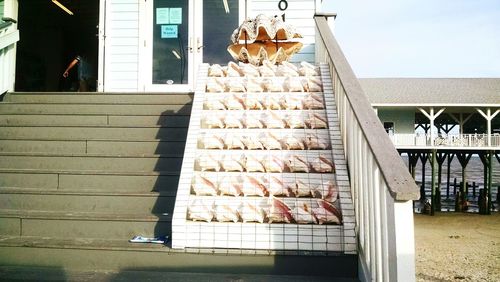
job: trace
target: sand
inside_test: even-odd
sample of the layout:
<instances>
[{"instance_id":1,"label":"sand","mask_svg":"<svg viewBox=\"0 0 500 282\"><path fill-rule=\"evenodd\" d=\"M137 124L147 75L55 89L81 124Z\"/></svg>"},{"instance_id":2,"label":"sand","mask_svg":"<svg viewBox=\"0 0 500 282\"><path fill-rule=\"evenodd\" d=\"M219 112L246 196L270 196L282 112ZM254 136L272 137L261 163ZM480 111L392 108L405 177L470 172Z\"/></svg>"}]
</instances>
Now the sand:
<instances>
[{"instance_id":1,"label":"sand","mask_svg":"<svg viewBox=\"0 0 500 282\"><path fill-rule=\"evenodd\" d=\"M438 213L434 216L415 214L416 275L417 281L500 281L500 213L497 212L491 215L484 215L447 212L449 213Z\"/></svg>"}]
</instances>

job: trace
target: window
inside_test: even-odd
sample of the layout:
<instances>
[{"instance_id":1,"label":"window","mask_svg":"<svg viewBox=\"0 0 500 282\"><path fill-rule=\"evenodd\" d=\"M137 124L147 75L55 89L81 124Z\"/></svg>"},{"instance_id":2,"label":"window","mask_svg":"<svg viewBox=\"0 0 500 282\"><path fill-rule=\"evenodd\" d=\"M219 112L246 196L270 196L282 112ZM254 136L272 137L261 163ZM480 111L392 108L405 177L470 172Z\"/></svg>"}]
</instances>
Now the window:
<instances>
[{"instance_id":1,"label":"window","mask_svg":"<svg viewBox=\"0 0 500 282\"><path fill-rule=\"evenodd\" d=\"M384 122L383 124L386 132L390 135L393 135L394 133L394 122Z\"/></svg>"}]
</instances>

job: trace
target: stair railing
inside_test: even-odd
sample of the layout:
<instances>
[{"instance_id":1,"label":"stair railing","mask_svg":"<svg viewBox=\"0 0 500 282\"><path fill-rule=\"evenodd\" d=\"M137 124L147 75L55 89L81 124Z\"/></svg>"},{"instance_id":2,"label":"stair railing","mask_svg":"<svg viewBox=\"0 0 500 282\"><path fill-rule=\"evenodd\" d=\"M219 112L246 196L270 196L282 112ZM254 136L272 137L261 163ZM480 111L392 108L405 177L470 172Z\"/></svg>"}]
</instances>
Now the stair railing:
<instances>
[{"instance_id":1,"label":"stair railing","mask_svg":"<svg viewBox=\"0 0 500 282\"><path fill-rule=\"evenodd\" d=\"M419 199L419 190L368 100L328 25L327 14L316 14L315 18L316 28L316 61L328 64L331 72L342 137L349 169L351 188L356 214L356 230L358 242L359 266L359 279L367 281L415 281L415 261L413 211L413 201Z\"/></svg>"},{"instance_id":2,"label":"stair railing","mask_svg":"<svg viewBox=\"0 0 500 282\"><path fill-rule=\"evenodd\" d=\"M19 39L19 33L15 24L15 20L8 18L3 18L0 21L0 95L8 91L14 91L15 72L16 52L16 43Z\"/></svg>"}]
</instances>

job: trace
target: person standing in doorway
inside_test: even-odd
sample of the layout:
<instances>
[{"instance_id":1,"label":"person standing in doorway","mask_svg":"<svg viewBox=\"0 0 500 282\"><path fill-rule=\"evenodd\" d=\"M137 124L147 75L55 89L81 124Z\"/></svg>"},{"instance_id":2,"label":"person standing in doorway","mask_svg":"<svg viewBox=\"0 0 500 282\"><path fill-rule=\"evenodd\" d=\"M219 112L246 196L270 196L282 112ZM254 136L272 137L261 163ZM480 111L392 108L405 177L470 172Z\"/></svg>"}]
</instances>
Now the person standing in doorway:
<instances>
[{"instance_id":1,"label":"person standing in doorway","mask_svg":"<svg viewBox=\"0 0 500 282\"><path fill-rule=\"evenodd\" d=\"M63 77L66 78L69 76L69 71L78 64L78 73L79 85L78 92L83 92L94 91L96 90L90 90L93 84L92 81L93 77L92 73L92 69L88 61L85 56L78 55L73 59L67 67L63 74Z\"/></svg>"}]
</instances>

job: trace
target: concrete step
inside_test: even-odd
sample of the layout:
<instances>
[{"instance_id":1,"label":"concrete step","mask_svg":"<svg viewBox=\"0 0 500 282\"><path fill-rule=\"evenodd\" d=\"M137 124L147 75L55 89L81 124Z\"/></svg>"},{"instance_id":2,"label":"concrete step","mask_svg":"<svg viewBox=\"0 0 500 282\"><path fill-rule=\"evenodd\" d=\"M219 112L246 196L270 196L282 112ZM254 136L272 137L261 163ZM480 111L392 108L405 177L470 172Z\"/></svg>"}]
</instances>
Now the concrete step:
<instances>
[{"instance_id":1,"label":"concrete step","mask_svg":"<svg viewBox=\"0 0 500 282\"><path fill-rule=\"evenodd\" d=\"M89 191L109 193L109 192L122 193L140 193L153 192L170 193L175 194L179 179L179 172L120 172L116 173L99 171L94 172L50 170L4 169L0 171L0 190L3 188L20 188L35 189L43 191L48 190L69 191Z\"/></svg>"},{"instance_id":2,"label":"concrete step","mask_svg":"<svg viewBox=\"0 0 500 282\"><path fill-rule=\"evenodd\" d=\"M148 127L105 126L99 127L62 127L40 126L12 126L10 127L3 127L0 131L0 139L32 139L36 140L40 139L53 140L137 140L148 140L177 141L185 141L187 134L187 128Z\"/></svg>"},{"instance_id":3,"label":"concrete step","mask_svg":"<svg viewBox=\"0 0 500 282\"><path fill-rule=\"evenodd\" d=\"M188 127L190 115L185 114L161 115L142 115L136 116L130 115L126 116L108 115L104 114L98 115L65 115L43 114L0 114L0 126L42 126L46 125L57 126L134 126L150 126L159 125L169 127Z\"/></svg>"},{"instance_id":4,"label":"concrete step","mask_svg":"<svg viewBox=\"0 0 500 282\"><path fill-rule=\"evenodd\" d=\"M117 115L147 115L145 116L158 115L190 114L191 110L191 104L181 105L173 105L169 104L161 105L155 105L145 104L147 105L135 104L131 105L127 104L122 105L104 104L53 104L47 103L43 104L39 103L14 103L4 102L0 104L0 114L67 114L74 115L72 114Z\"/></svg>"},{"instance_id":5,"label":"concrete step","mask_svg":"<svg viewBox=\"0 0 500 282\"><path fill-rule=\"evenodd\" d=\"M87 194L71 194L61 193L57 194L27 193L22 194L9 192L9 190L4 191L0 188L0 208L5 209L31 211L53 211L76 212L117 213L137 213L141 214L154 213L169 213L173 211L175 196L164 196L160 194L152 193L139 195L129 194L95 194L91 193Z\"/></svg>"},{"instance_id":6,"label":"concrete step","mask_svg":"<svg viewBox=\"0 0 500 282\"><path fill-rule=\"evenodd\" d=\"M159 271L183 273L228 273L268 275L306 275L311 279L317 276L330 276L330 281L338 281L331 278L341 277L353 280L338 280L342 281L356 281L358 268L357 255L348 255L308 252L226 249L192 249L180 250L172 249L166 246L153 244L134 244L121 240L44 238L40 236L27 237L13 236L0 237L0 265L7 266L29 266L56 267L62 269L134 271ZM139 279L133 281L146 281Z\"/></svg>"},{"instance_id":7,"label":"concrete step","mask_svg":"<svg viewBox=\"0 0 500 282\"><path fill-rule=\"evenodd\" d=\"M5 152L43 153L62 154L98 154L121 155L146 155L177 154L182 156L185 146L185 142L174 142L153 140L135 141L118 141L92 140L88 141L84 140L68 140L64 141L52 140L0 140L0 153Z\"/></svg>"},{"instance_id":8,"label":"concrete step","mask_svg":"<svg viewBox=\"0 0 500 282\"><path fill-rule=\"evenodd\" d=\"M82 212L77 211L65 212L25 211L0 209L0 219L3 223L0 228L0 236L36 236L58 238L99 238L103 239L107 238L120 239L125 241L136 235L148 236L154 236L167 235L171 234L171 214L161 214L131 213L127 214L123 213L119 214L104 213Z\"/></svg>"},{"instance_id":9,"label":"concrete step","mask_svg":"<svg viewBox=\"0 0 500 282\"><path fill-rule=\"evenodd\" d=\"M135 93L98 93L94 92L81 94L82 93L54 93L46 92L42 93L24 92L15 92L7 94L4 100L5 102L26 103L66 103L89 104L151 104L155 105L164 104L171 104L182 105L191 103L193 99L193 94L182 94L146 93L139 94Z\"/></svg>"},{"instance_id":10,"label":"concrete step","mask_svg":"<svg viewBox=\"0 0 500 282\"><path fill-rule=\"evenodd\" d=\"M172 156L167 155L159 156L122 156L100 156L78 155L59 156L49 155L13 155L5 153L0 155L0 169L39 169L54 170L77 171L98 171L119 172L140 171L144 172L153 171L180 171L182 160L182 156L177 154Z\"/></svg>"},{"instance_id":11,"label":"concrete step","mask_svg":"<svg viewBox=\"0 0 500 282\"><path fill-rule=\"evenodd\" d=\"M157 269L137 270L128 270L106 271L64 269L57 267L30 267L8 266L0 266L0 280L9 281L93 281L97 282L118 281L129 282L142 281L151 281L174 282L180 281L187 282L218 281L241 281L280 282L298 282L302 281L317 282L329 282L333 280L337 282L352 282L360 280L353 278L343 278L328 276L282 275L256 274L228 273L201 273L162 271Z\"/></svg>"}]
</instances>

